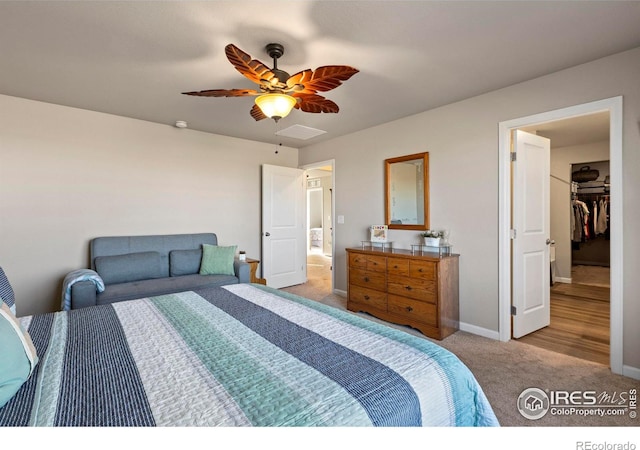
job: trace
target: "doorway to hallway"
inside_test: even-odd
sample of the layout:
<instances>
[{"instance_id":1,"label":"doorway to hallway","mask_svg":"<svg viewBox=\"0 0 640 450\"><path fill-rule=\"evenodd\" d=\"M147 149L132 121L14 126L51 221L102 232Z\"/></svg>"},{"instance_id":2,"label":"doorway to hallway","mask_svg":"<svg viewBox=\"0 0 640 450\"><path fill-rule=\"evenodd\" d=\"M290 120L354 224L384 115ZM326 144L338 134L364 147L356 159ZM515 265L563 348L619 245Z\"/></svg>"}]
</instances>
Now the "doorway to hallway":
<instances>
[{"instance_id":1,"label":"doorway to hallway","mask_svg":"<svg viewBox=\"0 0 640 450\"><path fill-rule=\"evenodd\" d=\"M286 291L319 301L332 294L334 279L333 275L334 225L333 215L334 207L334 160L304 166L306 183L307 213L307 261L307 281L302 285L287 287Z\"/></svg>"}]
</instances>

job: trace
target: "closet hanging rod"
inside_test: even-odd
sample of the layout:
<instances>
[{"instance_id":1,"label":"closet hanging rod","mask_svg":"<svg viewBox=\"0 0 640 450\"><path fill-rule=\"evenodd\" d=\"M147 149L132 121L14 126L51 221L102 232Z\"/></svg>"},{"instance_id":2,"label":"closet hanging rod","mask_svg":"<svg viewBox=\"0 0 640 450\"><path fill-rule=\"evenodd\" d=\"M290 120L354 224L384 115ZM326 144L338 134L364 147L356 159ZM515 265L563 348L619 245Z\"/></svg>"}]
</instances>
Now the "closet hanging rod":
<instances>
[{"instance_id":1,"label":"closet hanging rod","mask_svg":"<svg viewBox=\"0 0 640 450\"><path fill-rule=\"evenodd\" d=\"M564 183L570 185L568 184L572 184L571 183L567 181L552 174L550 174L550 177L554 178Z\"/></svg>"}]
</instances>

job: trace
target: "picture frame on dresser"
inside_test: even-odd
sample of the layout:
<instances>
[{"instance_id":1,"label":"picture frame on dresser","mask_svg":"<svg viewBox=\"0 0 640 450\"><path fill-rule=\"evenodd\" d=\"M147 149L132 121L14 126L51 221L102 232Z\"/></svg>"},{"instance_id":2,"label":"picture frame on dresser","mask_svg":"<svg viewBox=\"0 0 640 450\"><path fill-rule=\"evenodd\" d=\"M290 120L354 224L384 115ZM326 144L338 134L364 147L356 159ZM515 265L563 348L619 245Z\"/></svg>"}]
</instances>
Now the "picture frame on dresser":
<instances>
[{"instance_id":1,"label":"picture frame on dresser","mask_svg":"<svg viewBox=\"0 0 640 450\"><path fill-rule=\"evenodd\" d=\"M370 242L378 242L387 243L387 237L388 229L387 225L371 225L370 228Z\"/></svg>"}]
</instances>

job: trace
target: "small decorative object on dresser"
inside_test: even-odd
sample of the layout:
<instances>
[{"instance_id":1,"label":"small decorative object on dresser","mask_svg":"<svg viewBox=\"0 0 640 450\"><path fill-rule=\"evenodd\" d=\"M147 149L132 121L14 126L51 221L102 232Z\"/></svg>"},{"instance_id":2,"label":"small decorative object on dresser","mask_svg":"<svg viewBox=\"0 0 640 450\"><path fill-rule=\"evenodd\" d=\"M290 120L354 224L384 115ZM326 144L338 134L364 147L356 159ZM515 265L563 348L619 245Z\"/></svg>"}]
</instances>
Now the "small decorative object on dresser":
<instances>
[{"instance_id":1,"label":"small decorative object on dresser","mask_svg":"<svg viewBox=\"0 0 640 450\"><path fill-rule=\"evenodd\" d=\"M439 246L441 241L441 237L443 236L443 232L434 230L427 230L419 234L424 240L424 245L429 246L435 247Z\"/></svg>"},{"instance_id":2,"label":"small decorative object on dresser","mask_svg":"<svg viewBox=\"0 0 640 450\"><path fill-rule=\"evenodd\" d=\"M388 225L372 225L370 228L370 242L387 242L387 237Z\"/></svg>"},{"instance_id":3,"label":"small decorative object on dresser","mask_svg":"<svg viewBox=\"0 0 640 450\"><path fill-rule=\"evenodd\" d=\"M459 290L458 267L459 255L437 256L433 254L423 254L417 255L408 250L396 249L392 251L371 250L348 248L348 293L347 308L351 311L364 311L386 321L413 327L429 337L441 340L459 329L459 315L458 294Z\"/></svg>"}]
</instances>

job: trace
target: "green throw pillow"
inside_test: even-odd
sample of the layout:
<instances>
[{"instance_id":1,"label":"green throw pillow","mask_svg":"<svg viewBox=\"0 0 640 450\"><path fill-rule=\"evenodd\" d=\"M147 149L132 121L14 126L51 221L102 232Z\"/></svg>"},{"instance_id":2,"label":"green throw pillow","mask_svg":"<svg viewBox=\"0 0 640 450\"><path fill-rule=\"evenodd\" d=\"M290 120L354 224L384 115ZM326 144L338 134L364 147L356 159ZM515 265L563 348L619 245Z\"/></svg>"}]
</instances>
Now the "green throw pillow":
<instances>
[{"instance_id":1,"label":"green throw pillow","mask_svg":"<svg viewBox=\"0 0 640 450\"><path fill-rule=\"evenodd\" d=\"M202 275L235 275L234 268L234 262L237 246L222 246L203 244L202 260L199 273Z\"/></svg>"}]
</instances>

